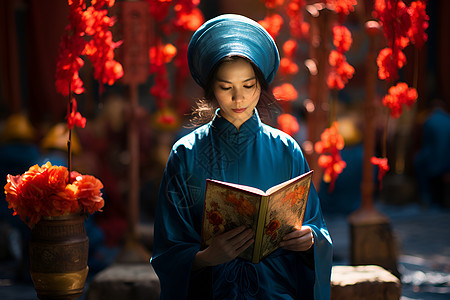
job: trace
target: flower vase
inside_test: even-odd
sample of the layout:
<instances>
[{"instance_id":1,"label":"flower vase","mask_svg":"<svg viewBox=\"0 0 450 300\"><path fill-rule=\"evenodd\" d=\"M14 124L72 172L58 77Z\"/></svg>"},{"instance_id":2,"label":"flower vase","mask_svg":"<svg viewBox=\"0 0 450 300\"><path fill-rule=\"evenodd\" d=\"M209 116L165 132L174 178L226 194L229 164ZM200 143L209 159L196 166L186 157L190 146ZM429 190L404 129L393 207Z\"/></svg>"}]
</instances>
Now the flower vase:
<instances>
[{"instance_id":1,"label":"flower vase","mask_svg":"<svg viewBox=\"0 0 450 300\"><path fill-rule=\"evenodd\" d=\"M80 297L83 292L88 271L88 267L87 263L88 257L89 242L84 225L85 215L79 214L66 215L51 217L42 217L40 221L32 228L29 245L30 257L30 271L37 295L39 299L76 299Z\"/></svg>"}]
</instances>

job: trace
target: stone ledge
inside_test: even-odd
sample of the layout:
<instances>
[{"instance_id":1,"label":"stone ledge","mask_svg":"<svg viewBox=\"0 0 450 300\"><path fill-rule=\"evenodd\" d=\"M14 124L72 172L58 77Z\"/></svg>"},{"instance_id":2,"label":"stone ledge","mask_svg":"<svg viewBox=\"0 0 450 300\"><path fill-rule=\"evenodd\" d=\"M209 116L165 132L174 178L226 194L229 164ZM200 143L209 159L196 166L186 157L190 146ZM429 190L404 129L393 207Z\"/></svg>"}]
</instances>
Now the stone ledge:
<instances>
[{"instance_id":1,"label":"stone ledge","mask_svg":"<svg viewBox=\"0 0 450 300\"><path fill-rule=\"evenodd\" d=\"M398 300L401 296L401 284L399 279L391 273L381 267L373 265L365 265L363 266L335 266L332 268L331 283L331 300L338 300L349 299L356 300Z\"/></svg>"},{"instance_id":2,"label":"stone ledge","mask_svg":"<svg viewBox=\"0 0 450 300\"><path fill-rule=\"evenodd\" d=\"M115 264L102 271L96 275L89 285L86 295L86 300L116 300L131 299L135 300L142 299L159 299L160 287L159 280L150 263L145 264Z\"/></svg>"}]
</instances>

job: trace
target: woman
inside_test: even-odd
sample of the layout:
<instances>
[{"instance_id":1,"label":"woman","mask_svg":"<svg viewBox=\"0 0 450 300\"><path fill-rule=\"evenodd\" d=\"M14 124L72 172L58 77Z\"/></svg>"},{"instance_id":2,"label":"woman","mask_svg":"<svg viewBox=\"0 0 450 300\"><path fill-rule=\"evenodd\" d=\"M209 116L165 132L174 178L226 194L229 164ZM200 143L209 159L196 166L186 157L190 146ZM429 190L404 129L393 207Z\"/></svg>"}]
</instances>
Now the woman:
<instances>
[{"instance_id":1,"label":"woman","mask_svg":"<svg viewBox=\"0 0 450 300\"><path fill-rule=\"evenodd\" d=\"M272 38L258 23L239 15L223 15L208 21L193 34L188 51L188 60L191 73L198 84L204 88L206 102L219 107L215 112L213 119L179 140L173 147L161 183L155 221L155 234L152 264L161 282L161 299L330 299L331 241L321 213L317 192L311 188L306 209L303 226L286 235L279 249L256 265L236 257L253 243L253 232L246 228L235 228L215 238L210 246L204 249L200 249L200 238L203 215L205 181L209 178L252 186L264 190L310 170L299 146L290 136L261 122L258 111L273 104L273 96L266 90L277 70L279 63L278 50ZM197 110L201 114L208 111L203 101Z\"/></svg>"}]
</instances>

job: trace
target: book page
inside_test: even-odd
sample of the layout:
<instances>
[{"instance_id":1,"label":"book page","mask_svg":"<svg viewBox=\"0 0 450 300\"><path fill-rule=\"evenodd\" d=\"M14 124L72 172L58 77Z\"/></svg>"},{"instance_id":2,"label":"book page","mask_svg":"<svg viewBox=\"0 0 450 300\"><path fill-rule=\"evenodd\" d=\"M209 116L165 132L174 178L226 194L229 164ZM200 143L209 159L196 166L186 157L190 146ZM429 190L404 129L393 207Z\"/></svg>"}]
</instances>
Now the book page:
<instances>
[{"instance_id":1,"label":"book page","mask_svg":"<svg viewBox=\"0 0 450 300\"><path fill-rule=\"evenodd\" d=\"M302 180L307 177L312 176L313 171L309 171L309 172L303 174L291 179L274 186L270 188L266 191L267 196L268 195L294 182L300 180Z\"/></svg>"},{"instance_id":2,"label":"book page","mask_svg":"<svg viewBox=\"0 0 450 300\"><path fill-rule=\"evenodd\" d=\"M250 192L259 195L265 195L265 192L257 188L249 186L243 185L227 182L220 181L218 180L208 179L207 181L213 182L220 185L224 185L237 189Z\"/></svg>"},{"instance_id":3,"label":"book page","mask_svg":"<svg viewBox=\"0 0 450 300\"><path fill-rule=\"evenodd\" d=\"M242 225L252 229L256 233L256 224L258 216L258 211L260 203L260 196L253 193L240 190L219 184L210 180L207 184L205 199L205 205L203 221L202 244L205 246L209 246L213 237ZM253 244L239 256L251 261L253 253Z\"/></svg>"},{"instance_id":4,"label":"book page","mask_svg":"<svg viewBox=\"0 0 450 300\"><path fill-rule=\"evenodd\" d=\"M295 228L300 228L302 224L311 182L311 173L302 180L295 182L295 184L288 186L273 193L268 203L268 210L266 217L262 244L261 253L261 257L264 257L279 248L279 244L284 236Z\"/></svg>"}]
</instances>

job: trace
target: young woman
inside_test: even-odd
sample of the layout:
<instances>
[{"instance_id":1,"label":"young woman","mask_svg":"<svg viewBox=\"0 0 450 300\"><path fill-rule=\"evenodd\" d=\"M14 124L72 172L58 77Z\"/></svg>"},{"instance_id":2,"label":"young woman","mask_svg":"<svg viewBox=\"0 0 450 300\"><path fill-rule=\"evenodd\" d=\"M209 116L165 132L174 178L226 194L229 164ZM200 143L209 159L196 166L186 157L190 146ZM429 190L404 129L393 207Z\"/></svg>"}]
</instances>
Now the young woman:
<instances>
[{"instance_id":1,"label":"young woman","mask_svg":"<svg viewBox=\"0 0 450 300\"><path fill-rule=\"evenodd\" d=\"M194 33L188 49L188 61L192 76L205 91L205 98L197 109L198 116L204 117L213 112L211 120L179 140L173 147L161 183L155 220L155 236L153 254L151 262L161 282L161 299L329 299L332 255L332 244L321 212L317 193L313 186L309 194L303 225L285 236L278 250L256 264L236 257L253 243L253 233L251 229L239 227L223 233L215 238L210 246L204 249L200 248L205 188L206 179L215 179L252 186L264 190L310 170L298 144L290 136L261 122L258 112L277 105L274 98L267 90L278 68L279 62L278 50L272 38L259 24L245 17L236 15L222 15L207 22Z\"/></svg>"}]
</instances>

